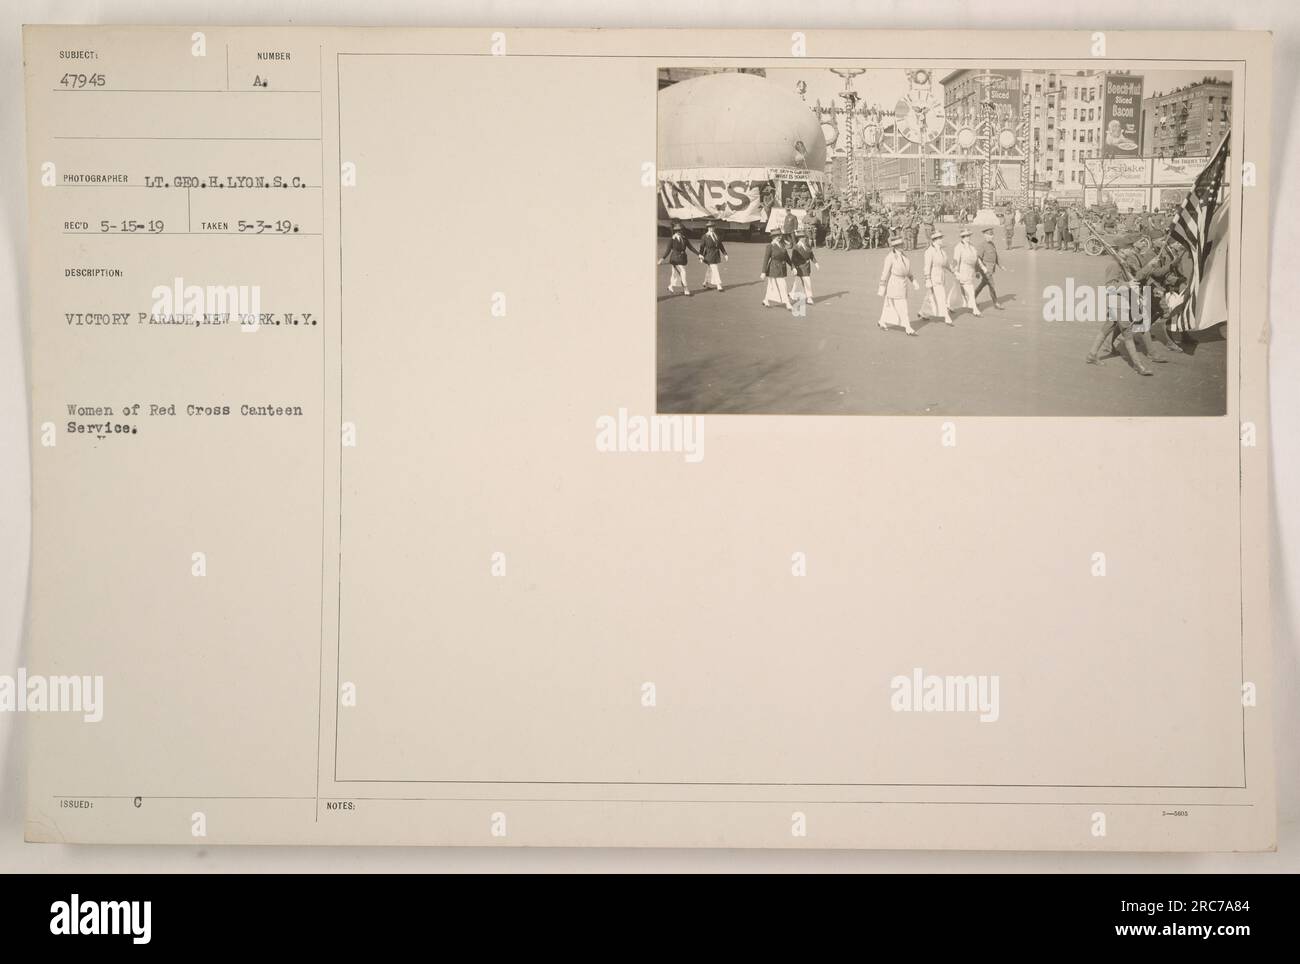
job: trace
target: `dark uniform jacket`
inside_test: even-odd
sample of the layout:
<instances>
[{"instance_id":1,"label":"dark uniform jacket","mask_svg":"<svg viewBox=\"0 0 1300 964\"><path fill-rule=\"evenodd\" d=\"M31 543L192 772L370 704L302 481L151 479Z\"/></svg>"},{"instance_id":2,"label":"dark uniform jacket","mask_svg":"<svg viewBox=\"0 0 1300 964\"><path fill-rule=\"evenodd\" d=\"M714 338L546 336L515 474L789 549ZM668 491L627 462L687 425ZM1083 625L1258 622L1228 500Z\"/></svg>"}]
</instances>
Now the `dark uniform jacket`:
<instances>
[{"instance_id":1,"label":"dark uniform jacket","mask_svg":"<svg viewBox=\"0 0 1300 964\"><path fill-rule=\"evenodd\" d=\"M727 254L726 248L721 238L706 232L700 243L700 249L705 264L719 264L723 256Z\"/></svg>"},{"instance_id":2,"label":"dark uniform jacket","mask_svg":"<svg viewBox=\"0 0 1300 964\"><path fill-rule=\"evenodd\" d=\"M796 271L801 276L808 276L811 272L811 264L817 262L813 249L802 239L794 245L790 253L790 260Z\"/></svg>"},{"instance_id":3,"label":"dark uniform jacket","mask_svg":"<svg viewBox=\"0 0 1300 964\"><path fill-rule=\"evenodd\" d=\"M770 278L784 278L788 275L789 255L783 244L776 242L768 245L765 250L762 273Z\"/></svg>"},{"instance_id":4,"label":"dark uniform jacket","mask_svg":"<svg viewBox=\"0 0 1300 964\"><path fill-rule=\"evenodd\" d=\"M687 251L698 254L697 250L685 236L680 234L673 234L669 239L662 257L672 265L686 265L688 261Z\"/></svg>"},{"instance_id":5,"label":"dark uniform jacket","mask_svg":"<svg viewBox=\"0 0 1300 964\"><path fill-rule=\"evenodd\" d=\"M979 250L979 258L988 274L993 274L999 264L997 248L992 240L985 240Z\"/></svg>"},{"instance_id":6,"label":"dark uniform jacket","mask_svg":"<svg viewBox=\"0 0 1300 964\"><path fill-rule=\"evenodd\" d=\"M1128 258L1123 267L1113 256L1107 263L1104 285L1108 287L1115 287L1128 284L1130 273L1135 281L1146 281L1154 275L1162 274L1169 269L1170 263L1154 257L1144 263L1139 259Z\"/></svg>"},{"instance_id":7,"label":"dark uniform jacket","mask_svg":"<svg viewBox=\"0 0 1300 964\"><path fill-rule=\"evenodd\" d=\"M1144 263L1140 256L1128 256L1122 266L1114 256L1109 259L1105 274L1105 287L1119 294L1107 296L1107 318L1118 325L1121 332L1127 331L1134 321L1139 320L1146 312L1146 307L1154 301L1149 286L1151 277L1167 270L1169 264L1154 257ZM1134 281L1140 283L1137 291L1128 287L1130 274Z\"/></svg>"}]
</instances>

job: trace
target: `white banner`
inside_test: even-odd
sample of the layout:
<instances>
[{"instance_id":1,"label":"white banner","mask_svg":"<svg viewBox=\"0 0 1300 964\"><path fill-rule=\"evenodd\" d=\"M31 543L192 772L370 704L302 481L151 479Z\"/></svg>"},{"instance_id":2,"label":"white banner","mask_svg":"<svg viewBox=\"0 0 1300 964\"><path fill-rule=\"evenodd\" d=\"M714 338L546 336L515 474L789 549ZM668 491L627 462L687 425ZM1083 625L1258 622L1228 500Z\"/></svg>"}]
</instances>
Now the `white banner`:
<instances>
[{"instance_id":1,"label":"white banner","mask_svg":"<svg viewBox=\"0 0 1300 964\"><path fill-rule=\"evenodd\" d=\"M775 187L775 180L807 183L811 197L820 195L824 176L820 172L791 168L760 168L702 168L663 170L658 173L658 189L660 201L670 217L683 220L712 218L737 224L763 220L762 196L764 188Z\"/></svg>"},{"instance_id":2,"label":"white banner","mask_svg":"<svg viewBox=\"0 0 1300 964\"><path fill-rule=\"evenodd\" d=\"M765 168L733 169L697 169L660 172L658 187L660 201L670 217L683 220L710 218L731 222L750 222L762 219L762 189L770 184Z\"/></svg>"}]
</instances>

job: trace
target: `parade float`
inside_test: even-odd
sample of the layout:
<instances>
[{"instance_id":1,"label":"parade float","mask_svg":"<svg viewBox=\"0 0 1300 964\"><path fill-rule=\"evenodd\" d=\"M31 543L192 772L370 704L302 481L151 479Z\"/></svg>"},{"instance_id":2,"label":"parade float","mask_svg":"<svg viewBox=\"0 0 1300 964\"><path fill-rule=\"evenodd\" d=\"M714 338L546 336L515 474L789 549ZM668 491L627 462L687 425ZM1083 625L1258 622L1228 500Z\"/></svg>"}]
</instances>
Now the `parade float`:
<instances>
[{"instance_id":1,"label":"parade float","mask_svg":"<svg viewBox=\"0 0 1300 964\"><path fill-rule=\"evenodd\" d=\"M801 224L806 212L801 205L824 195L826 143L821 122L798 96L757 75L726 72L692 78L667 86L658 93L658 140L657 155L658 215L661 226L677 220L689 227L714 219L724 227L755 233L766 231L771 220L787 224L791 214Z\"/></svg>"}]
</instances>

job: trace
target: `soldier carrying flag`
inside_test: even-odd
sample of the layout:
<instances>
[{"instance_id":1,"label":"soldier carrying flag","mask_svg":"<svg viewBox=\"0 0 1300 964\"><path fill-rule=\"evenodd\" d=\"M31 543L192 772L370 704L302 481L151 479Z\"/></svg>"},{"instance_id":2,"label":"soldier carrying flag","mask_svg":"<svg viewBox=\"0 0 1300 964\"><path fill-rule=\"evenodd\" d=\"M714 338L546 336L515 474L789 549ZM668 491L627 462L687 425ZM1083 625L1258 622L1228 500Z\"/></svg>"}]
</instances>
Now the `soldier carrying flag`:
<instances>
[{"instance_id":1,"label":"soldier carrying flag","mask_svg":"<svg viewBox=\"0 0 1300 964\"><path fill-rule=\"evenodd\" d=\"M1100 364L1099 351L1108 338L1116 338L1129 362L1140 375L1149 376L1155 374L1143 364L1134 340L1134 324L1145 320L1149 322L1150 291L1149 278L1165 267L1154 262L1140 268L1136 267L1134 245L1136 235L1128 235L1116 240L1115 246L1101 240L1112 258L1105 275L1106 301L1106 320L1094 340L1086 359L1088 364Z\"/></svg>"}]
</instances>

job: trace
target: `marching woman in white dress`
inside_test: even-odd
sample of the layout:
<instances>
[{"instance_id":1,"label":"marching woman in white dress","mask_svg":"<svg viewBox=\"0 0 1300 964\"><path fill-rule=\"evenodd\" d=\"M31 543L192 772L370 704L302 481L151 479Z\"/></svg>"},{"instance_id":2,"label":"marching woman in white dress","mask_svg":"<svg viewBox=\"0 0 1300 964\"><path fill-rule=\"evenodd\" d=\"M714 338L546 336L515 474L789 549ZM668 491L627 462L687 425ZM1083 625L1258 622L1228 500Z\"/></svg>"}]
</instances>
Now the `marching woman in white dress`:
<instances>
[{"instance_id":1,"label":"marching woman in white dress","mask_svg":"<svg viewBox=\"0 0 1300 964\"><path fill-rule=\"evenodd\" d=\"M906 286L910 282L913 288L919 290L919 285L913 276L909 259L903 251L903 240L900 235L889 238L890 252L886 257L877 294L884 298L878 326L885 331L894 323L901 325L907 335L916 335L915 329L911 328Z\"/></svg>"},{"instance_id":2,"label":"marching woman in white dress","mask_svg":"<svg viewBox=\"0 0 1300 964\"><path fill-rule=\"evenodd\" d=\"M974 318L983 316L976 303L975 287L978 280L978 272L985 269L973 244L969 240L972 233L968 228L961 231L961 240L954 250L952 261L954 272L962 293L965 307L969 308Z\"/></svg>"},{"instance_id":3,"label":"marching woman in white dress","mask_svg":"<svg viewBox=\"0 0 1300 964\"><path fill-rule=\"evenodd\" d=\"M924 254L924 272L927 294L918 316L922 318L941 317L947 325L952 326L953 322L949 311L945 272L950 272L947 256L943 249L942 242L943 236L941 232L936 231L931 234L930 243Z\"/></svg>"}]
</instances>

